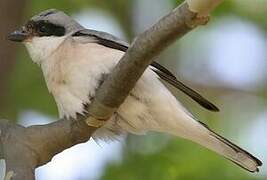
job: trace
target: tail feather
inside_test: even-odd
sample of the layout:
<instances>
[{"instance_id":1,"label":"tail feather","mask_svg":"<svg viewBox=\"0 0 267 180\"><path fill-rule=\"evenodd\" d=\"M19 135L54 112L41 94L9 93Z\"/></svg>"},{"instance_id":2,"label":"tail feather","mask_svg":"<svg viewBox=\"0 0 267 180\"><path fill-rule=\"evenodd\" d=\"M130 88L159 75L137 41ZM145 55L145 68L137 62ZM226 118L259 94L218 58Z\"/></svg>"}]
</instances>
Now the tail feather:
<instances>
[{"instance_id":1,"label":"tail feather","mask_svg":"<svg viewBox=\"0 0 267 180\"><path fill-rule=\"evenodd\" d=\"M211 150L212 150L228 159L234 163L248 171L253 172L257 172L259 171L258 167L262 165L262 162L257 158L245 150L239 147L225 138L219 135L213 131L203 123L200 122L195 129L197 131L199 131L199 133L194 133L194 135L193 136L183 137L193 141ZM177 135L180 133L173 133Z\"/></svg>"},{"instance_id":2,"label":"tail feather","mask_svg":"<svg viewBox=\"0 0 267 180\"><path fill-rule=\"evenodd\" d=\"M222 155L226 158L230 160L239 166L251 172L257 172L259 171L258 167L262 165L262 162L257 158L245 150L241 148L225 138L221 136L213 131L203 123L200 122L200 124L204 126L209 132L210 138L214 140L219 146L210 147L210 149L215 150L213 151L217 152Z\"/></svg>"}]
</instances>

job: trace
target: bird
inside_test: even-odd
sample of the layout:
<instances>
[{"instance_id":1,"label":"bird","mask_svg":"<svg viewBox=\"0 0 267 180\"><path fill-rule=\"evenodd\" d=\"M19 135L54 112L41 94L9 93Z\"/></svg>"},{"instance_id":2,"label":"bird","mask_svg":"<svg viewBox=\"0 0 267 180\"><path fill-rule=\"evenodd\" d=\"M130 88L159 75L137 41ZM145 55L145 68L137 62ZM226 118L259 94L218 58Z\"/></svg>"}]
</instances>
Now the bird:
<instances>
[{"instance_id":1,"label":"bird","mask_svg":"<svg viewBox=\"0 0 267 180\"><path fill-rule=\"evenodd\" d=\"M53 96L57 105L59 116L66 119L75 118L80 114L84 114L88 105L92 102L98 88L126 52L129 47L128 43L108 33L85 28L72 18L62 11L54 9L47 9L29 19L22 27L8 35L9 40L17 42L22 42L25 46L33 62L37 64L41 69L49 91ZM187 86L176 78L169 70L155 61L153 61L140 78L125 100L108 121L102 126L97 129L92 136L94 139L98 139L106 141L114 139L121 135L129 133L142 135L149 131L165 133L189 140L205 147L228 159L248 171L253 172L258 172L262 162L257 158L251 154L220 135L216 133L203 123L195 118L166 87L163 82L168 83L184 93L206 109L213 111L220 111L217 107L195 91Z\"/></svg>"}]
</instances>

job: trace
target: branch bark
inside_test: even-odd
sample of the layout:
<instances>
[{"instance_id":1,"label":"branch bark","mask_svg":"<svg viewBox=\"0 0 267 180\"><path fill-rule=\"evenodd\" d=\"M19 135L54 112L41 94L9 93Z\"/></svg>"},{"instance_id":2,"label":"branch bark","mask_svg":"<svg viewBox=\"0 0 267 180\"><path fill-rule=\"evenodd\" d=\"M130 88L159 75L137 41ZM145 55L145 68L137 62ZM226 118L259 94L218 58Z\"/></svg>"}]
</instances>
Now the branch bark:
<instances>
[{"instance_id":1,"label":"branch bark","mask_svg":"<svg viewBox=\"0 0 267 180\"><path fill-rule=\"evenodd\" d=\"M87 126L93 121L104 121L109 119L116 110L123 102L130 92L139 78L154 58L171 43L199 25L206 24L208 20L208 16L199 16L198 12L203 12L196 9L192 10L187 2L185 2L166 16L162 18L159 22L136 38L128 50L113 71L107 78L97 91L94 101L88 108L88 115L84 116L79 116L76 120L72 119L70 120L62 119L56 122L46 125L32 126L26 128L9 122L5 120L0 121L1 138L0 145L1 149L0 154L6 161L6 179L20 180L25 179L35 179L34 174L34 169L50 161L54 155L76 144L88 141L92 134L98 127ZM211 11L214 7L213 3L217 1L203 0L203 6L210 7L209 11L205 10L205 12ZM191 5L199 0L190 0Z\"/></svg>"}]
</instances>

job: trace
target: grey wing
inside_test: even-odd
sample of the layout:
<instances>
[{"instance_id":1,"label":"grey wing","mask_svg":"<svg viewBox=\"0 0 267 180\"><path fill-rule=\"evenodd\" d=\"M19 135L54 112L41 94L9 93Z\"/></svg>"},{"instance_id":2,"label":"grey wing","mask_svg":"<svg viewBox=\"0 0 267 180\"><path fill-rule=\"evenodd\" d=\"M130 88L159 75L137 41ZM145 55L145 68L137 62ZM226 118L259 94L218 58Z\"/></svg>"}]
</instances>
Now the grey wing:
<instances>
[{"instance_id":1,"label":"grey wing","mask_svg":"<svg viewBox=\"0 0 267 180\"><path fill-rule=\"evenodd\" d=\"M219 109L213 104L206 99L198 93L192 89L188 87L180 81L168 70L164 67L155 61L151 63L152 70L163 80L167 82L187 95L194 100L203 107L209 110L214 111L219 111ZM90 39L90 41L94 40L93 41L104 46L122 51L126 52L129 46L129 44L112 35L105 32L97 31L88 29L84 29L77 32L72 35L72 36L77 37L81 37Z\"/></svg>"},{"instance_id":2,"label":"grey wing","mask_svg":"<svg viewBox=\"0 0 267 180\"><path fill-rule=\"evenodd\" d=\"M81 37L79 36L86 37L90 37L90 41L94 40L93 41L104 46L108 47L122 51L126 52L129 46L129 44L124 41L121 40L112 35L105 32L97 31L88 29L84 29L77 32L72 35L72 36L76 37L75 36Z\"/></svg>"}]
</instances>

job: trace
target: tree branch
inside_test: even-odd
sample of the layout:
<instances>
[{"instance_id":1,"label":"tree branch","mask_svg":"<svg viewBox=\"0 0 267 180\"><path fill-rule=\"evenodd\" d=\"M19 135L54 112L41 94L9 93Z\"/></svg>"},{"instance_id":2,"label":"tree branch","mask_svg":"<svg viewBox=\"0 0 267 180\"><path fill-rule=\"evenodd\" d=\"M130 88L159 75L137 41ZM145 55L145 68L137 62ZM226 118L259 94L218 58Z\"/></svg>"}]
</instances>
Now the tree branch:
<instances>
[{"instance_id":1,"label":"tree branch","mask_svg":"<svg viewBox=\"0 0 267 180\"><path fill-rule=\"evenodd\" d=\"M31 126L26 128L19 125L17 125L6 120L0 120L1 141L0 142L1 152L6 162L6 172L13 172L13 179L30 179L34 179L34 172L35 168L47 163L51 160L53 156L74 145L88 141L96 128L87 125L85 121L79 120L67 120L63 119L46 125L41 125Z\"/></svg>"},{"instance_id":2,"label":"tree branch","mask_svg":"<svg viewBox=\"0 0 267 180\"><path fill-rule=\"evenodd\" d=\"M123 102L142 74L155 57L171 43L181 37L194 28L199 25L206 24L208 20L208 16L202 14L199 16L198 12L203 13L202 8L190 10L190 7L198 7L193 5L199 0L188 0L189 4L185 2L159 21L159 22L136 38L126 53L112 72L97 91L94 101L88 108L88 115L84 116L79 116L76 120L72 119L70 120L62 119L56 122L46 125L33 126L26 128L9 122L5 120L0 121L1 139L0 143L1 151L1 155L6 161L6 179L20 180L25 179L29 180L34 179L34 169L50 161L54 155L76 144L88 141L92 134L98 128L87 125L93 124L99 120L108 120L116 110ZM205 14L213 9L215 0L202 0L202 7L210 7L205 9ZM222 0L217 0L217 5Z\"/></svg>"}]
</instances>

